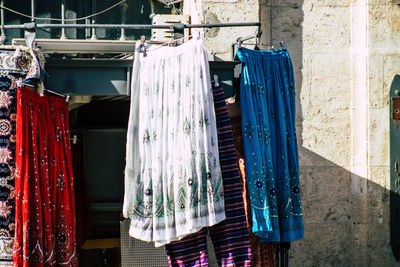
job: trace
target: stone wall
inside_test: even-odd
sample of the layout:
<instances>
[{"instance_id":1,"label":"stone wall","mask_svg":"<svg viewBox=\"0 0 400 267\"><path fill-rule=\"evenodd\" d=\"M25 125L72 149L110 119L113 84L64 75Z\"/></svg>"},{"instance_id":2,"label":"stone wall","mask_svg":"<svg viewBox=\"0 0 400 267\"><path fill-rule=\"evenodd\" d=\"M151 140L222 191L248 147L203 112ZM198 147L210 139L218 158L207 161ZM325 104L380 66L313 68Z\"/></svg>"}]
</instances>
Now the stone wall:
<instances>
[{"instance_id":1,"label":"stone wall","mask_svg":"<svg viewBox=\"0 0 400 267\"><path fill-rule=\"evenodd\" d=\"M367 100L368 118L368 137L368 189L367 193L368 199L367 205L368 215L368 219L365 223L368 233L366 240L366 248L367 260L371 262L384 262L386 266L399 266L400 264L394 260L391 251L389 239L389 195L390 181L389 158L389 94L390 86L395 74L400 74L400 21L399 17L400 11L399 1L395 0L369 0L367 18L368 27L367 38L368 51L367 68L367 72L368 96Z\"/></svg>"},{"instance_id":2,"label":"stone wall","mask_svg":"<svg viewBox=\"0 0 400 267\"><path fill-rule=\"evenodd\" d=\"M256 22L260 21L260 12L258 0L203 0L202 10L204 23L224 23L247 22ZM233 49L232 45L236 42L237 38L247 36L256 33L259 27L233 27L231 28L215 28L209 29L206 35L206 42L209 54L215 54L218 59L227 60L232 60L232 53ZM268 25L265 22L264 25Z\"/></svg>"},{"instance_id":3,"label":"stone wall","mask_svg":"<svg viewBox=\"0 0 400 267\"><path fill-rule=\"evenodd\" d=\"M261 21L263 25L263 41L278 44L281 40L285 41L292 58L295 71L297 98L297 109L296 124L299 144L302 193L305 228L305 238L292 244L290 255L290 266L400 266L393 257L390 246L389 225L389 124L388 99L390 84L395 74L400 72L400 8L395 0L236 0L217 1L203 1L203 13L205 22L230 22ZM216 56L226 60L231 60L231 44L239 37L256 32L254 28L214 29L208 33L207 46Z\"/></svg>"}]
</instances>

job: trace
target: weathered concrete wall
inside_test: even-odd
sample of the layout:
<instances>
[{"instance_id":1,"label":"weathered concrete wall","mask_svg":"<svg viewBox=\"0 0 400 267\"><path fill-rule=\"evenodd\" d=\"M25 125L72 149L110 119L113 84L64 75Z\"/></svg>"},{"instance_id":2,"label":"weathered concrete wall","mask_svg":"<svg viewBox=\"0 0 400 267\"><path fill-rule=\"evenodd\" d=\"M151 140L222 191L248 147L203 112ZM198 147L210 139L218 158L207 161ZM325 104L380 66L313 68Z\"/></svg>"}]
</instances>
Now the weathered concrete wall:
<instances>
[{"instance_id":1,"label":"weathered concrete wall","mask_svg":"<svg viewBox=\"0 0 400 267\"><path fill-rule=\"evenodd\" d=\"M293 243L290 255L290 266L400 266L395 260L390 249L389 226L389 128L388 95L391 82L395 74L400 72L400 9L395 0L244 0L212 1L203 2L204 19L209 22L263 21L263 41L278 44L281 40L285 41L292 58L295 71L297 98L296 126L299 140L302 194L305 228L305 239ZM231 60L231 44L239 37L255 32L254 28L217 29L208 34L207 47L219 57Z\"/></svg>"}]
</instances>

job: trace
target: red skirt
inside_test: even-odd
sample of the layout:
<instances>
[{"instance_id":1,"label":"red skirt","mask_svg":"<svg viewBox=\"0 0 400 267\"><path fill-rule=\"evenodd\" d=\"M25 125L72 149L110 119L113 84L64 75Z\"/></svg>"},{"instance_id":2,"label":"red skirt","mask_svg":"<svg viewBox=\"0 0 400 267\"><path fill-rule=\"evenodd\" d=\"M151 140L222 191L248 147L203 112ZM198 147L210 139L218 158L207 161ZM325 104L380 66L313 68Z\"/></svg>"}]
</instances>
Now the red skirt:
<instances>
[{"instance_id":1,"label":"red skirt","mask_svg":"<svg viewBox=\"0 0 400 267\"><path fill-rule=\"evenodd\" d=\"M27 88L19 88L17 98L16 165L15 190L16 194L15 235L13 256L14 266L76 266L76 234L75 207L73 191L73 178L71 152L69 138L68 106L63 99L50 96L41 96Z\"/></svg>"}]
</instances>

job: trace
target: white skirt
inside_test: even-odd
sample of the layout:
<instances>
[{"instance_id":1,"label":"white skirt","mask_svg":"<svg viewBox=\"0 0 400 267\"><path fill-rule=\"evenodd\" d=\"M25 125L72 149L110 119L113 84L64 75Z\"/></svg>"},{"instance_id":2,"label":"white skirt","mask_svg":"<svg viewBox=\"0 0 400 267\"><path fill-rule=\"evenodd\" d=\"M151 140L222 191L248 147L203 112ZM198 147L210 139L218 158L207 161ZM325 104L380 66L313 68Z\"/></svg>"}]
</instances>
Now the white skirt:
<instances>
[{"instance_id":1,"label":"white skirt","mask_svg":"<svg viewBox=\"0 0 400 267\"><path fill-rule=\"evenodd\" d=\"M136 51L132 79L131 106L127 137L124 204L123 211L124 217L132 219L129 234L135 238L146 241L154 241L159 246L182 238L187 235L198 231L203 227L213 225L225 219L223 187L218 150L216 123L209 73L207 53L203 41L193 39L177 47L162 47L154 50L148 49L146 57Z\"/></svg>"}]
</instances>

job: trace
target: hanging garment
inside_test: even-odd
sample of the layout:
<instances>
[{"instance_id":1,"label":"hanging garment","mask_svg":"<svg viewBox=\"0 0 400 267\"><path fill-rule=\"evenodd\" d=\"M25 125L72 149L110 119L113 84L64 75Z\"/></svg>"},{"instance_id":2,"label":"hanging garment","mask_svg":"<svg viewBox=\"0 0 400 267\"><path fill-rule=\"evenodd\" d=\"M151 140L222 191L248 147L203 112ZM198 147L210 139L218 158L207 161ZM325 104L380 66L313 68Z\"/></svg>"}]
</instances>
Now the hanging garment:
<instances>
[{"instance_id":1,"label":"hanging garment","mask_svg":"<svg viewBox=\"0 0 400 267\"><path fill-rule=\"evenodd\" d=\"M211 239L219 266L225 267L234 266L238 267L243 266L251 266L251 253L248 229L242 196L242 187L237 166L233 136L223 90L220 86L213 89L214 102L217 124L219 153L222 172L225 200L226 220L214 226L207 228ZM202 229L200 232L192 234L179 241L175 241L165 246L167 253L170 266L183 266L187 267L208 266L207 243L207 229Z\"/></svg>"},{"instance_id":2,"label":"hanging garment","mask_svg":"<svg viewBox=\"0 0 400 267\"><path fill-rule=\"evenodd\" d=\"M241 77L240 100L242 115L242 124L246 169L246 178L250 196L252 224L252 232L264 241L273 242L289 242L302 238L304 234L303 225L299 181L298 151L295 127L295 94L293 69L289 54L285 50L271 51L258 51L242 48L237 53L240 60L244 63Z\"/></svg>"},{"instance_id":3,"label":"hanging garment","mask_svg":"<svg viewBox=\"0 0 400 267\"><path fill-rule=\"evenodd\" d=\"M259 237L250 232L250 241L252 253L252 267L275 267L274 243L268 242L261 242ZM248 199L249 199L248 193L247 189L244 189L244 194L246 211L247 217L249 224L249 229L251 232L251 210ZM241 178L243 179L244 187L245 188L247 187L245 175L245 166L244 159L240 157L239 162L239 167L241 174Z\"/></svg>"},{"instance_id":4,"label":"hanging garment","mask_svg":"<svg viewBox=\"0 0 400 267\"><path fill-rule=\"evenodd\" d=\"M12 252L14 236L15 222L15 192L14 188L15 168L16 117L17 105L17 83L19 79L24 79L27 74L30 63L30 58L25 52L15 53L14 49L8 49L0 48L0 266L7 265L12 265Z\"/></svg>"},{"instance_id":5,"label":"hanging garment","mask_svg":"<svg viewBox=\"0 0 400 267\"><path fill-rule=\"evenodd\" d=\"M74 201L72 163L69 136L68 106L63 99L50 96L41 96L25 87L18 89L17 118L16 167L15 187L16 193L15 205L16 209L16 221L13 257L15 267L30 266L76 266L76 244L75 205Z\"/></svg>"},{"instance_id":6,"label":"hanging garment","mask_svg":"<svg viewBox=\"0 0 400 267\"><path fill-rule=\"evenodd\" d=\"M231 117L231 121L235 144L236 151L239 159L238 163L241 177L243 184L243 195L246 213L246 218L248 223L250 240L252 255L252 267L275 267L274 243L266 242L260 242L260 238L252 233L251 230L252 226L251 225L251 209L249 201L249 193L247 187L245 176L245 168L244 155L243 142L241 122L240 113L240 107L239 112L235 112L240 116Z\"/></svg>"},{"instance_id":7,"label":"hanging garment","mask_svg":"<svg viewBox=\"0 0 400 267\"><path fill-rule=\"evenodd\" d=\"M145 241L155 241L157 246L177 240L206 226L211 226L225 219L223 188L219 160L217 135L206 49L202 41L193 39L178 47L163 47L153 51L148 51L146 57L137 52L133 68L131 109L128 127L125 178L125 191L123 213L125 217L131 219L129 235Z\"/></svg>"},{"instance_id":8,"label":"hanging garment","mask_svg":"<svg viewBox=\"0 0 400 267\"><path fill-rule=\"evenodd\" d=\"M275 248L276 262L277 266L284 267L288 267L289 265L289 255L290 245L292 245L288 242L283 242L279 243L275 243Z\"/></svg>"}]
</instances>

